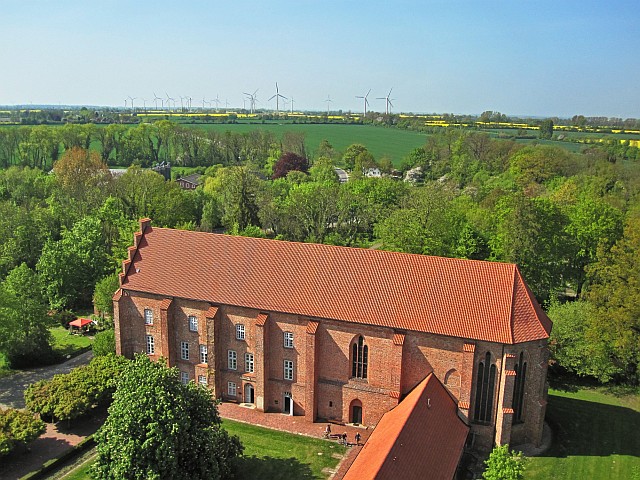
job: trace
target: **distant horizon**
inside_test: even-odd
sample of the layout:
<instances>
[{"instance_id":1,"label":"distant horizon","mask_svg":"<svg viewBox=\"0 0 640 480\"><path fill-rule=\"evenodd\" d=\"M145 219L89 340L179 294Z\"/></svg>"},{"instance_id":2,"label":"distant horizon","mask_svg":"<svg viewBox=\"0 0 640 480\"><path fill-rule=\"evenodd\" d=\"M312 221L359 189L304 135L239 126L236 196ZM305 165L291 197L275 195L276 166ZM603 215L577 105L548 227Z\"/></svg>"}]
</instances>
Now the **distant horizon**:
<instances>
[{"instance_id":1,"label":"distant horizon","mask_svg":"<svg viewBox=\"0 0 640 480\"><path fill-rule=\"evenodd\" d=\"M180 106L180 97L192 97L193 106L216 100L238 110L247 102L245 93L257 92L257 108L275 109L276 81L281 95L280 110L290 109L282 103L294 98L294 110L313 111L339 110L356 112L364 110L362 97L370 90L368 110L383 111L389 90L393 112L529 112L527 116L570 118L575 115L594 117L640 118L640 61L640 3L630 0L581 0L521 2L457 0L340 1L332 0L299 2L294 0L217 2L194 0L183 5L169 0L132 2L115 0L98 3L76 0L4 0L3 5L3 27L0 31L2 75L0 82L0 104L77 105L123 106L128 96L152 106L155 97L172 96Z\"/></svg>"},{"instance_id":2,"label":"distant horizon","mask_svg":"<svg viewBox=\"0 0 640 480\"><path fill-rule=\"evenodd\" d=\"M123 106L111 105L83 104L20 104L4 105L0 104L0 109L21 109L25 110L34 109L80 109L85 108L96 109L120 109L124 110ZM586 115L579 113L570 116L548 115L515 114L506 112L500 112L492 110L505 115L510 118L531 119L548 119L555 118L569 120L575 115L582 115L587 118L591 117L616 118L627 119L631 118L635 119L638 117L621 117L601 115ZM482 112L435 112L401 111L389 113L395 115L430 115L481 116ZM295 109L294 112L319 114L326 113L326 110ZM362 112L341 109L343 110L331 110L330 113L337 113L341 111L343 114L362 115ZM250 109L245 109L241 107L233 107L229 106L227 109L220 107L219 112L230 111L247 111ZM255 113L264 114L275 113L275 110L257 108ZM146 111L158 111L164 109L147 106ZM385 112L372 109L366 112L369 113L385 114ZM201 111L201 107L193 107L191 113L196 113ZM136 106L136 114L145 112L145 110ZM204 114L210 113L216 108L206 108ZM283 114L290 113L289 111L279 110ZM171 113L179 113L172 107Z\"/></svg>"}]
</instances>

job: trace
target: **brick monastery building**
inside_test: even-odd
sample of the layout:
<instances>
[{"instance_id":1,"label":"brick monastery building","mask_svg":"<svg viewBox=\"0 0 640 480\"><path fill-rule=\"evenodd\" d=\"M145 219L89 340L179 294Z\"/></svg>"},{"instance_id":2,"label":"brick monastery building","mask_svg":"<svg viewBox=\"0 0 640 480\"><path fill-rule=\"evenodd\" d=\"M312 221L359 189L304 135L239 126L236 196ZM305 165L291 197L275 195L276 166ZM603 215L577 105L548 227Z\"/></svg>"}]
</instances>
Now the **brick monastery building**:
<instances>
[{"instance_id":1,"label":"brick monastery building","mask_svg":"<svg viewBox=\"0 0 640 480\"><path fill-rule=\"evenodd\" d=\"M458 417L468 426L475 449L488 451L495 444L540 444L546 405L547 341L552 325L525 283L516 265L232 236L152 227L150 220L144 219L125 260L114 302L116 351L130 358L135 352L145 352L153 359L164 357L180 370L183 382L191 380L207 385L218 399L255 404L256 409L304 416L309 422L327 420L374 426L416 388L415 403L437 401L437 396L418 393L442 385Z\"/></svg>"}]
</instances>

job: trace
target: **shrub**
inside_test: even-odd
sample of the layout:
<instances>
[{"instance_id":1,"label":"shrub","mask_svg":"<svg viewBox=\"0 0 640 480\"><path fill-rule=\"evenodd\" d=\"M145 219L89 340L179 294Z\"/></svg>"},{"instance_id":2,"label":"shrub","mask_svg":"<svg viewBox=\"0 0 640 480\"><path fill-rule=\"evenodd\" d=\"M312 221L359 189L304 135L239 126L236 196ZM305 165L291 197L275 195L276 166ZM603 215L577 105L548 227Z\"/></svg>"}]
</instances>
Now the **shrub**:
<instances>
[{"instance_id":1,"label":"shrub","mask_svg":"<svg viewBox=\"0 0 640 480\"><path fill-rule=\"evenodd\" d=\"M40 436L45 430L45 424L30 413L23 411L10 408L8 409L0 409L0 457L7 454L20 445L26 445Z\"/></svg>"},{"instance_id":2,"label":"shrub","mask_svg":"<svg viewBox=\"0 0 640 480\"><path fill-rule=\"evenodd\" d=\"M94 356L96 357L108 355L115 354L115 333L113 329L109 329L98 333L95 336L94 342L92 347Z\"/></svg>"},{"instance_id":3,"label":"shrub","mask_svg":"<svg viewBox=\"0 0 640 480\"><path fill-rule=\"evenodd\" d=\"M25 400L27 409L33 412L38 413L44 418L52 421L71 420L89 412L93 407L110 404L117 380L127 362L124 357L112 355L95 357L88 365L79 367L66 374L55 375L52 379L39 381L29 386L25 392Z\"/></svg>"},{"instance_id":4,"label":"shrub","mask_svg":"<svg viewBox=\"0 0 640 480\"><path fill-rule=\"evenodd\" d=\"M525 459L522 452L509 451L509 445L495 446L489 457L485 462L487 467L483 475L483 479L488 480L522 480L524 477L525 463Z\"/></svg>"}]
</instances>

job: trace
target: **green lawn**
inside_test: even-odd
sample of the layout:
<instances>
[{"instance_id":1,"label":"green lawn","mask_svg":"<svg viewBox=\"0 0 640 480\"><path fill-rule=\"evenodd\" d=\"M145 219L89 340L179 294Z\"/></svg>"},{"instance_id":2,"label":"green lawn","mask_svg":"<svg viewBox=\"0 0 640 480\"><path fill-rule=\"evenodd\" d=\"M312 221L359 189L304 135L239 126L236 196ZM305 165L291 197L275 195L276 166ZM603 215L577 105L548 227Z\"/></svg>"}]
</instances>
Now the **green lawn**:
<instances>
[{"instance_id":1,"label":"green lawn","mask_svg":"<svg viewBox=\"0 0 640 480\"><path fill-rule=\"evenodd\" d=\"M237 461L238 480L268 479L273 480L300 480L323 479L328 477L321 471L327 467L334 468L340 459L332 458L332 454L344 455L346 448L334 442L302 436L227 420L223 420L223 427L231 434L238 435L245 447L244 456ZM68 480L90 480L90 469L94 461L95 448L85 454L72 465L52 477Z\"/></svg>"},{"instance_id":2,"label":"green lawn","mask_svg":"<svg viewBox=\"0 0 640 480\"><path fill-rule=\"evenodd\" d=\"M340 459L332 458L332 454L343 455L347 449L337 443L273 430L224 419L223 425L230 434L238 435L245 447L244 457L238 460L239 479L247 480L260 478L274 480L327 478L321 471L327 467L335 467Z\"/></svg>"},{"instance_id":3,"label":"green lawn","mask_svg":"<svg viewBox=\"0 0 640 480\"><path fill-rule=\"evenodd\" d=\"M605 392L601 389L577 388L565 390L550 389L547 410L547 419L554 433L554 441L552 447L543 456L532 458L528 464L525 479L603 479L640 480L640 394L616 396Z\"/></svg>"},{"instance_id":4,"label":"green lawn","mask_svg":"<svg viewBox=\"0 0 640 480\"><path fill-rule=\"evenodd\" d=\"M52 344L54 351L64 356L76 354L81 349L91 346L93 338L86 335L73 335L68 333L70 332L61 326L57 326L50 329L52 337Z\"/></svg>"}]
</instances>

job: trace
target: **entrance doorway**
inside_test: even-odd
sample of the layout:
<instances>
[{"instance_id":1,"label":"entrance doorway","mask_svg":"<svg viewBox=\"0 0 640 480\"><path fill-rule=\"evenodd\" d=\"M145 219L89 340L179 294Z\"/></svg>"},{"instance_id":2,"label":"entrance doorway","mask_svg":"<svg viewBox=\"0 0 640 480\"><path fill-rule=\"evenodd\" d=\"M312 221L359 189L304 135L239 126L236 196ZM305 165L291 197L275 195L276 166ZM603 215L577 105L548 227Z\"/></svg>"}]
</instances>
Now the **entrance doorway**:
<instances>
[{"instance_id":1,"label":"entrance doorway","mask_svg":"<svg viewBox=\"0 0 640 480\"><path fill-rule=\"evenodd\" d=\"M250 384L246 384L245 386L244 395L244 399L245 403L248 403L253 404L254 402L254 387Z\"/></svg>"},{"instance_id":2,"label":"entrance doorway","mask_svg":"<svg viewBox=\"0 0 640 480\"><path fill-rule=\"evenodd\" d=\"M291 395L291 393L287 392L285 392L284 397L284 404L283 413L293 416L293 403Z\"/></svg>"},{"instance_id":3,"label":"entrance doorway","mask_svg":"<svg viewBox=\"0 0 640 480\"><path fill-rule=\"evenodd\" d=\"M358 400L352 400L350 407L350 422L354 424L362 424L363 418L363 414L362 403Z\"/></svg>"}]
</instances>

